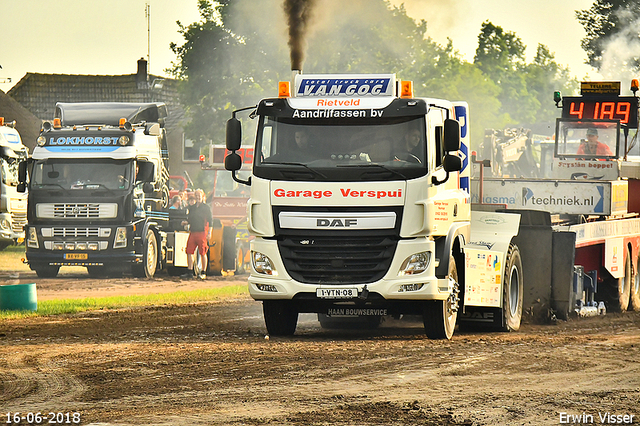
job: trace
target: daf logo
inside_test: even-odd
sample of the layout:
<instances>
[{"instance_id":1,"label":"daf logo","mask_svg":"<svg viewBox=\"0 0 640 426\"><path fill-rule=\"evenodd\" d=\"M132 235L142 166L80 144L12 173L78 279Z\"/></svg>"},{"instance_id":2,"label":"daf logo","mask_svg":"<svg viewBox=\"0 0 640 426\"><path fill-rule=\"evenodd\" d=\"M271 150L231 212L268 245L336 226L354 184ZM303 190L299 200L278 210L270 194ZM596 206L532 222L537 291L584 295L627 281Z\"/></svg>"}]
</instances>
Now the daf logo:
<instances>
[{"instance_id":1,"label":"daf logo","mask_svg":"<svg viewBox=\"0 0 640 426\"><path fill-rule=\"evenodd\" d=\"M77 207L73 207L72 212L74 214L78 214L80 211L81 210Z\"/></svg>"},{"instance_id":2,"label":"daf logo","mask_svg":"<svg viewBox=\"0 0 640 426\"><path fill-rule=\"evenodd\" d=\"M342 228L355 226L359 225L357 219L328 219L322 218L324 219L317 219L317 227L342 227Z\"/></svg>"}]
</instances>

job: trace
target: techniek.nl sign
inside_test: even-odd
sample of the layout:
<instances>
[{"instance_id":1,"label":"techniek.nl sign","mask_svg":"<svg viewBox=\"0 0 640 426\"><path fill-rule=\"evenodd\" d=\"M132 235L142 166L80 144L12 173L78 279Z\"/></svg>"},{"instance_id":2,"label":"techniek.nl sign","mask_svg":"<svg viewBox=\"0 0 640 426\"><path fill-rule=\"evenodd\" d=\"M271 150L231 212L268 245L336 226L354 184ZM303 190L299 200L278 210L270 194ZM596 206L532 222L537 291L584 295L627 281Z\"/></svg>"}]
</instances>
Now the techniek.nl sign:
<instances>
[{"instance_id":1,"label":"techniek.nl sign","mask_svg":"<svg viewBox=\"0 0 640 426\"><path fill-rule=\"evenodd\" d=\"M485 181L483 188L483 204L503 204L509 209L524 209L544 211L557 214L594 214L605 215L611 213L610 188L604 184L596 184L592 183L581 185L576 182L564 183L558 185L554 182L527 182ZM478 181L472 181L471 203L479 203Z\"/></svg>"}]
</instances>

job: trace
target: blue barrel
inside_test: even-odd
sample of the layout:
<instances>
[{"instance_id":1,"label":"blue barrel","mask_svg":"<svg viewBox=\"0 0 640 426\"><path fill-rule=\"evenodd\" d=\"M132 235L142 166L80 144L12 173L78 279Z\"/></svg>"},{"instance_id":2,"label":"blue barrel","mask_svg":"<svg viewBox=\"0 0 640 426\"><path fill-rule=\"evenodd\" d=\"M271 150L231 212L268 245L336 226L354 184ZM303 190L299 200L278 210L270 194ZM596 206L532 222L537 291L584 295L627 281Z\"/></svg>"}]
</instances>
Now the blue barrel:
<instances>
[{"instance_id":1,"label":"blue barrel","mask_svg":"<svg viewBox=\"0 0 640 426\"><path fill-rule=\"evenodd\" d=\"M24 310L37 311L37 298L36 283L30 283L28 284L6 285L0 285L0 310Z\"/></svg>"}]
</instances>

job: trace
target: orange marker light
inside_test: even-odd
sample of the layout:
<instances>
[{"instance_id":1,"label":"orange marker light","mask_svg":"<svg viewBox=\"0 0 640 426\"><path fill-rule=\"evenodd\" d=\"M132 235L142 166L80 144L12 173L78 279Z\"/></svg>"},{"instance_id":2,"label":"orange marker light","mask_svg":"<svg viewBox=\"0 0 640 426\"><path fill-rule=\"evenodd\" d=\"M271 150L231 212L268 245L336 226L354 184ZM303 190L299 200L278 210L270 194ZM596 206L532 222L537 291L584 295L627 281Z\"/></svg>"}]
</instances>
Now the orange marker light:
<instances>
[{"instance_id":1,"label":"orange marker light","mask_svg":"<svg viewBox=\"0 0 640 426\"><path fill-rule=\"evenodd\" d=\"M199 154L199 161L202 162L200 163L205 162L205 157L202 153L200 156Z\"/></svg>"},{"instance_id":2,"label":"orange marker light","mask_svg":"<svg viewBox=\"0 0 640 426\"><path fill-rule=\"evenodd\" d=\"M53 123L53 127L56 129L60 129L62 127L61 124L61 119L59 118L54 118Z\"/></svg>"},{"instance_id":3,"label":"orange marker light","mask_svg":"<svg viewBox=\"0 0 640 426\"><path fill-rule=\"evenodd\" d=\"M3 126L4 124L4 117L0 117L0 126Z\"/></svg>"},{"instance_id":4,"label":"orange marker light","mask_svg":"<svg viewBox=\"0 0 640 426\"><path fill-rule=\"evenodd\" d=\"M278 95L280 98L289 97L291 96L290 91L290 83L287 81L282 81L278 83L278 90L279 94Z\"/></svg>"},{"instance_id":5,"label":"orange marker light","mask_svg":"<svg viewBox=\"0 0 640 426\"><path fill-rule=\"evenodd\" d=\"M120 118L119 121L119 127L120 129L124 129L126 121L126 118Z\"/></svg>"},{"instance_id":6,"label":"orange marker light","mask_svg":"<svg viewBox=\"0 0 640 426\"><path fill-rule=\"evenodd\" d=\"M640 84L638 79L632 79L631 82L631 90L634 94L638 91L639 87Z\"/></svg>"},{"instance_id":7,"label":"orange marker light","mask_svg":"<svg viewBox=\"0 0 640 426\"><path fill-rule=\"evenodd\" d=\"M403 98L413 98L413 82L411 81L401 81L401 92L400 97Z\"/></svg>"}]
</instances>

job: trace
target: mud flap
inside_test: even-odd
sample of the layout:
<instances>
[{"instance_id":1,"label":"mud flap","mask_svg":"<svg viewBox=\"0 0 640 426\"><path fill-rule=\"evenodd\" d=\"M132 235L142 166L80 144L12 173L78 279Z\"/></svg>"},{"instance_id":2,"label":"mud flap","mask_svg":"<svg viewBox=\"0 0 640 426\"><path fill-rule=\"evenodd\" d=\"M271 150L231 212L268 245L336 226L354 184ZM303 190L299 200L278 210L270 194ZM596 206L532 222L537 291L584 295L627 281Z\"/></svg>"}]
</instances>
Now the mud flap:
<instances>
[{"instance_id":1,"label":"mud flap","mask_svg":"<svg viewBox=\"0 0 640 426\"><path fill-rule=\"evenodd\" d=\"M490 207L476 206L472 211L470 242L464 246L465 260L464 266L465 270L463 309L459 314L459 324L462 329L499 329L503 328L502 301L504 266L507 251L513 238L518 234L520 218L519 214L494 212Z\"/></svg>"}]
</instances>

